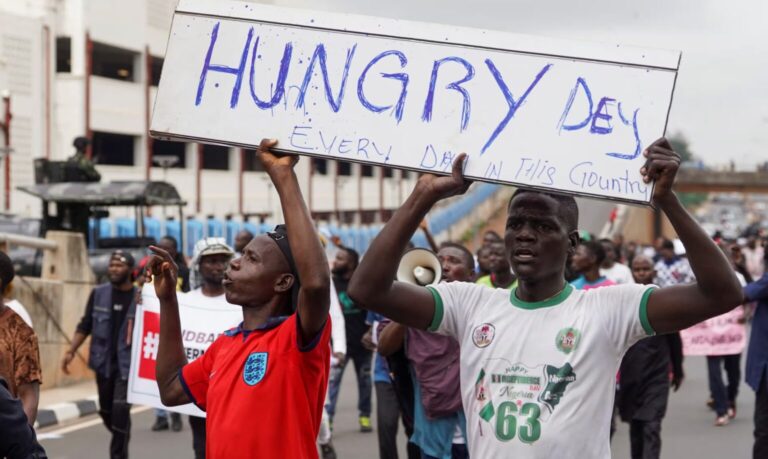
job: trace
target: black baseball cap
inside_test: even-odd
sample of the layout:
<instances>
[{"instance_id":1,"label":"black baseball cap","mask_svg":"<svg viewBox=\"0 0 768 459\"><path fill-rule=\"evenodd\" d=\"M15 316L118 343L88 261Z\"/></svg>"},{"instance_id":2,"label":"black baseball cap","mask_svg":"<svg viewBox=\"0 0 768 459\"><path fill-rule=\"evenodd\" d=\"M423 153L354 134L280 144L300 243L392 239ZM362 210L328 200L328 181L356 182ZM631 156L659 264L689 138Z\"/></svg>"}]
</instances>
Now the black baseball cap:
<instances>
[{"instance_id":1,"label":"black baseball cap","mask_svg":"<svg viewBox=\"0 0 768 459\"><path fill-rule=\"evenodd\" d=\"M133 256L128 252L121 250L117 250L112 253L110 257L110 261L115 260L125 264L130 268L133 268L135 264L135 260Z\"/></svg>"},{"instance_id":2,"label":"black baseball cap","mask_svg":"<svg viewBox=\"0 0 768 459\"><path fill-rule=\"evenodd\" d=\"M291 291L291 306L293 311L296 311L298 300L298 294L300 287L300 280L288 239L287 227L283 224L281 224L276 226L273 232L267 232L267 235L275 242L287 261L291 273L294 277L294 282Z\"/></svg>"}]
</instances>

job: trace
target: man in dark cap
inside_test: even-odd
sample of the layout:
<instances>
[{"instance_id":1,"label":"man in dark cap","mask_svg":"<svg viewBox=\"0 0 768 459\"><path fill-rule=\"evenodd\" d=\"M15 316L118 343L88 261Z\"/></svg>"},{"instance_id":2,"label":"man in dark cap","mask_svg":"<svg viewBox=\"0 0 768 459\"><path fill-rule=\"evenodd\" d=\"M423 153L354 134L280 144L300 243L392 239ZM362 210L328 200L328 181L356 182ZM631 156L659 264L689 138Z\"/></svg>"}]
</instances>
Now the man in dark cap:
<instances>
[{"instance_id":1,"label":"man in dark cap","mask_svg":"<svg viewBox=\"0 0 768 459\"><path fill-rule=\"evenodd\" d=\"M133 284L131 272L135 262L130 253L119 250L112 253L108 268L108 275L110 282L95 287L91 293L83 317L78 325L69 350L65 354L61 365L65 374L69 374L68 366L74 358L76 351L89 335L92 335L90 349L89 366L96 374L100 409L99 413L106 427L112 434L110 449L110 459L128 458L128 445L130 434L130 406L127 401L127 387L131 356L131 337L135 313L136 289Z\"/></svg>"},{"instance_id":2,"label":"man in dark cap","mask_svg":"<svg viewBox=\"0 0 768 459\"><path fill-rule=\"evenodd\" d=\"M279 156L270 151L277 141L263 140L257 154L279 195L286 224L278 226L274 232L257 236L246 245L242 256L229 262L223 281L226 300L243 308L243 323L219 336L201 357L188 363L184 350L175 285L177 273L175 263L167 252L157 247L150 247L157 255L150 261L149 268L160 303L160 339L156 364L157 381L162 401L167 406L194 403L207 413L206 458L280 458L317 457L316 443L327 386L330 362L330 274L327 259L302 196L294 168L298 158L294 156Z\"/></svg>"}]
</instances>

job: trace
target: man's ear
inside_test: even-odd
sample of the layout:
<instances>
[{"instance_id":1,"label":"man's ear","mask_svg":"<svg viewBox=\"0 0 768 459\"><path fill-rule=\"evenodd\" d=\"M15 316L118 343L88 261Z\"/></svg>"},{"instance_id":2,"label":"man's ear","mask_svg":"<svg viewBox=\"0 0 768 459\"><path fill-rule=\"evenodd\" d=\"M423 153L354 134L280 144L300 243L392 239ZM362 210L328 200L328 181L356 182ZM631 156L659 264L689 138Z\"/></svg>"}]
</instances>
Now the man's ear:
<instances>
[{"instance_id":1,"label":"man's ear","mask_svg":"<svg viewBox=\"0 0 768 459\"><path fill-rule=\"evenodd\" d=\"M276 293L282 293L290 290L292 287L295 280L293 275L289 273L285 273L278 276L275 282L275 286L274 288Z\"/></svg>"},{"instance_id":2,"label":"man's ear","mask_svg":"<svg viewBox=\"0 0 768 459\"><path fill-rule=\"evenodd\" d=\"M578 230L573 230L568 234L569 242L568 253L571 257L575 254L576 248L580 243L580 236Z\"/></svg>"}]
</instances>

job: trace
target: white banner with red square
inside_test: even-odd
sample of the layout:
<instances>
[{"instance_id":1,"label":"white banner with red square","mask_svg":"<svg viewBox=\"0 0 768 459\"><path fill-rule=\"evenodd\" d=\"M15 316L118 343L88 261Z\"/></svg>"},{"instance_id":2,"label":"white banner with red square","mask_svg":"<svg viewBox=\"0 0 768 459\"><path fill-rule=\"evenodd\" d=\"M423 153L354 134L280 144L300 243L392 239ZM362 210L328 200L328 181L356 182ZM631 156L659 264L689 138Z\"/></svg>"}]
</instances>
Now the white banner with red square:
<instances>
[{"instance_id":1,"label":"white banner with red square","mask_svg":"<svg viewBox=\"0 0 768 459\"><path fill-rule=\"evenodd\" d=\"M205 413L192 404L170 407L164 406L160 399L155 370L160 334L160 306L152 285L146 285L142 293L142 302L137 307L133 338L132 358L129 378L128 395L128 403L146 405L195 416L205 416ZM212 342L225 331L238 325L242 320L242 309L227 303L219 298L207 298L201 295L193 295L178 293L178 299L184 349L189 363L203 355Z\"/></svg>"}]
</instances>

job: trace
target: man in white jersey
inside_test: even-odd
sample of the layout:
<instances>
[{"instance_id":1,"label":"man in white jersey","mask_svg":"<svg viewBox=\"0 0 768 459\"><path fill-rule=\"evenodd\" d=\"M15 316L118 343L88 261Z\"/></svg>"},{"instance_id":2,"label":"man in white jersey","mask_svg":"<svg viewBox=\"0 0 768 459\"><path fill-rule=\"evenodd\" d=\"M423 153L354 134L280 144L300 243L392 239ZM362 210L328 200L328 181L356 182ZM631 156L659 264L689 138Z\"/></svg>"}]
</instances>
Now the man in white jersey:
<instances>
[{"instance_id":1,"label":"man in white jersey","mask_svg":"<svg viewBox=\"0 0 768 459\"><path fill-rule=\"evenodd\" d=\"M600 270L600 275L605 277L616 284L634 283L633 275L628 265L623 264L618 261L619 251L616 245L610 239L604 238L599 241L603 247L606 256L601 265Z\"/></svg>"},{"instance_id":2,"label":"man in white jersey","mask_svg":"<svg viewBox=\"0 0 768 459\"><path fill-rule=\"evenodd\" d=\"M363 307L383 314L397 322L455 337L460 344L462 401L467 418L470 458L520 457L533 458L610 458L609 429L615 376L625 350L640 339L650 335L675 331L728 311L742 302L742 292L727 259L685 210L671 189L681 159L663 137L651 145L644 153L648 161L641 171L647 183L655 179L654 204L664 211L688 250L690 261L699 283L659 289L642 285L621 285L586 291L575 290L564 279L565 262L578 245L578 208L573 197L518 189L509 204L505 240L508 258L520 282L512 292L465 283L442 283L433 288L394 282L399 257L423 217L438 200L464 192L470 184L461 176L465 155L459 155L450 177L421 176L413 192L374 241L348 287L350 296Z\"/></svg>"},{"instance_id":3,"label":"man in white jersey","mask_svg":"<svg viewBox=\"0 0 768 459\"><path fill-rule=\"evenodd\" d=\"M224 238L216 237L207 237L198 241L195 245L191 262L190 279L191 290L185 295L194 301L203 301L207 304L218 304L223 307L232 306L226 299L223 282L225 270L235 254ZM192 431L194 459L205 459L206 449L206 418L189 415L189 423Z\"/></svg>"}]
</instances>

